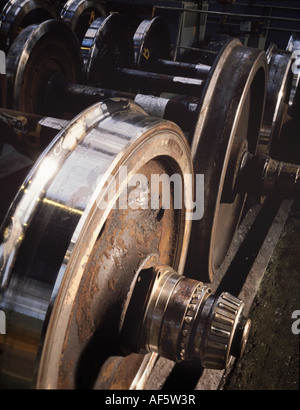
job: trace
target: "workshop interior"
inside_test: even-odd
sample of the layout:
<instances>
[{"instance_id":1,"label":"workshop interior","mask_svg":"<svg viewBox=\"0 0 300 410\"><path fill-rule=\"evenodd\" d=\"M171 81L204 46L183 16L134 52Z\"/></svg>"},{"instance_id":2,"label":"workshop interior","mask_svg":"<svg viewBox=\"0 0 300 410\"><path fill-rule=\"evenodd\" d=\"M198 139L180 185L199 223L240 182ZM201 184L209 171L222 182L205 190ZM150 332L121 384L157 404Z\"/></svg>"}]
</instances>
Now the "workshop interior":
<instances>
[{"instance_id":1,"label":"workshop interior","mask_svg":"<svg viewBox=\"0 0 300 410\"><path fill-rule=\"evenodd\" d=\"M300 1L213 0L208 1L148 0L0 0L0 389L203 390L299 389L300 154Z\"/></svg>"}]
</instances>

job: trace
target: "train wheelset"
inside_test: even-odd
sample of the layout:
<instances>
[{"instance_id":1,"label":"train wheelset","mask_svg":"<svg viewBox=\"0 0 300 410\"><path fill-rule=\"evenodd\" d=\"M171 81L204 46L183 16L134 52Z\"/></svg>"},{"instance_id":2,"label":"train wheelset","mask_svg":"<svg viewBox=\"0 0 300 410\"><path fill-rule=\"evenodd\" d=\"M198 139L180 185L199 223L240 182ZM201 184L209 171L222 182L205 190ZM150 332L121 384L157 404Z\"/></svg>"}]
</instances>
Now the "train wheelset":
<instances>
[{"instance_id":1,"label":"train wheelset","mask_svg":"<svg viewBox=\"0 0 300 410\"><path fill-rule=\"evenodd\" d=\"M168 58L168 43L158 48L154 29L164 27L159 19L143 22L133 38L122 15L114 14L93 20L81 43L69 24L58 19L52 19L26 27L11 44L7 57L7 108L2 108L0 117L4 143L12 142L21 150L30 151L26 128L29 118L33 129L38 130L39 148L44 150L18 192L2 223L1 234L1 309L7 313L7 336L1 348L1 383L8 386L55 388L142 388L160 355L176 362L199 360L203 367L221 369L227 367L230 357L242 355L250 328L250 320L243 314L244 302L226 292L212 295L209 284L221 267L242 214L247 194L259 197L276 193L283 198L299 198L299 166L273 160L267 153L258 153L268 79L267 57L264 52L245 47L235 38L221 47L213 64L176 64ZM198 175L203 175L204 214L196 215ZM162 184L154 185L152 176L171 178L175 175L171 189Z\"/></svg>"}]
</instances>

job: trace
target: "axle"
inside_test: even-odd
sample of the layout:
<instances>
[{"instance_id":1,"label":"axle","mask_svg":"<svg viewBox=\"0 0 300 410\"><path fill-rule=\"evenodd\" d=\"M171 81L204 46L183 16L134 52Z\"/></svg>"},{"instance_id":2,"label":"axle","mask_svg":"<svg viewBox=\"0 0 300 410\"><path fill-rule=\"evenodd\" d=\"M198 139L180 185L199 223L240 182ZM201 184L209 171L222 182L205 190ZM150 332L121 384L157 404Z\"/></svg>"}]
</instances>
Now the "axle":
<instances>
[{"instance_id":1,"label":"axle","mask_svg":"<svg viewBox=\"0 0 300 410\"><path fill-rule=\"evenodd\" d=\"M50 143L67 122L66 120L49 117L45 117L30 113L24 113L16 111L1 109L0 114L0 143L8 143L17 147L22 148L26 153L30 152L30 156L37 157Z\"/></svg>"},{"instance_id":2,"label":"axle","mask_svg":"<svg viewBox=\"0 0 300 410\"><path fill-rule=\"evenodd\" d=\"M169 120L175 122L185 131L191 131L196 119L198 112L198 99L183 95L177 95L166 98L144 94L140 94L111 90L102 88L84 85L80 85L66 82L61 76L56 74L48 81L46 102L47 112L51 112L54 106L55 111L51 114L63 113L66 108L71 113L76 114L89 106L106 98L112 98L116 97L123 98L128 98L138 103L148 114Z\"/></svg>"},{"instance_id":3,"label":"axle","mask_svg":"<svg viewBox=\"0 0 300 410\"><path fill-rule=\"evenodd\" d=\"M198 281L179 275L170 266L158 266L141 271L135 286L123 325L123 343L130 351L139 352L155 352L168 359L176 362L200 359L202 366L207 368L220 369L226 368L231 356L240 357L243 353L251 327L251 321L243 315L244 303L237 298L226 292L213 296L208 285Z\"/></svg>"},{"instance_id":4,"label":"axle","mask_svg":"<svg viewBox=\"0 0 300 410\"><path fill-rule=\"evenodd\" d=\"M198 63L200 64L195 64L175 61L162 59L158 59L155 68L161 73L171 73L174 75L196 78L203 79L201 80L206 80L208 76L211 69L211 66L204 64Z\"/></svg>"},{"instance_id":5,"label":"axle","mask_svg":"<svg viewBox=\"0 0 300 410\"><path fill-rule=\"evenodd\" d=\"M200 97L205 82L201 79L172 75L140 71L135 69L125 68L118 68L116 72L116 79L121 83L125 83L127 88L128 86L136 88L145 87L160 93L163 91L171 93L192 95Z\"/></svg>"},{"instance_id":6,"label":"axle","mask_svg":"<svg viewBox=\"0 0 300 410\"><path fill-rule=\"evenodd\" d=\"M135 62L138 69L144 71L153 71L165 74L169 74L184 77L198 78L199 79L206 80L211 70L211 65L172 61L170 58L171 40L168 26L164 20L160 17L156 16L151 20L143 20L136 30L133 40L135 55Z\"/></svg>"},{"instance_id":7,"label":"axle","mask_svg":"<svg viewBox=\"0 0 300 410\"><path fill-rule=\"evenodd\" d=\"M300 197L300 165L288 163L276 160L264 155L252 155L246 150L240 158L240 163L233 166L238 170L232 175L233 181L229 182L234 194L239 193L246 193L261 196L269 196L273 194L286 199L295 199ZM52 140L67 121L55 118L1 109L0 114L0 129L4 130L1 141L24 147L38 155ZM89 100L90 105L109 96L122 97L123 93L101 89L64 83L55 82L51 84L49 94L63 104L69 104L74 108L78 103L80 110L80 104L86 105ZM137 94L133 95L128 94L150 114L163 117L171 121L182 108L189 116L184 120L191 120L196 110L192 103L174 97L170 99L164 99L157 97ZM231 201L234 196L226 194L222 198L226 203L226 196Z\"/></svg>"},{"instance_id":8,"label":"axle","mask_svg":"<svg viewBox=\"0 0 300 410\"><path fill-rule=\"evenodd\" d=\"M243 157L241 162L237 180L237 190L240 192L246 192L252 194L263 196L269 196L273 194L286 199L295 199L300 197L300 165L287 163L273 159L265 155L252 155L248 152L246 152Z\"/></svg>"}]
</instances>

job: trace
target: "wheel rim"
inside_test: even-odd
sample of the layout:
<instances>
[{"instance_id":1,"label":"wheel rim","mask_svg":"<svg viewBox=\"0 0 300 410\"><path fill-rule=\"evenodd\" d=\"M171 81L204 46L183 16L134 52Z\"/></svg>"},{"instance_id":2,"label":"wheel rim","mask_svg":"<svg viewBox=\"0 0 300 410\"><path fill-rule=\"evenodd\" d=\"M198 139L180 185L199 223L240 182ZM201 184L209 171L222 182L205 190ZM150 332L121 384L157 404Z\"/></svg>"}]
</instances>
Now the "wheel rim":
<instances>
[{"instance_id":1,"label":"wheel rim","mask_svg":"<svg viewBox=\"0 0 300 410\"><path fill-rule=\"evenodd\" d=\"M292 117L296 117L299 110L299 101L300 97L299 84L300 73L296 66L297 66L297 51L300 47L300 40L299 33L293 33L290 38L287 45L286 50L292 53L292 58L295 58L292 65L292 72L293 72L290 89L290 94L288 100L288 112Z\"/></svg>"},{"instance_id":2,"label":"wheel rim","mask_svg":"<svg viewBox=\"0 0 300 410\"><path fill-rule=\"evenodd\" d=\"M287 113L289 92L291 87L292 78L291 65L292 60L290 52L278 50L274 44L269 51L269 69L267 87L265 108L260 135L258 150L258 154L270 154L271 147L273 142L277 142L280 134L286 112Z\"/></svg>"},{"instance_id":3,"label":"wheel rim","mask_svg":"<svg viewBox=\"0 0 300 410\"><path fill-rule=\"evenodd\" d=\"M135 33L133 41L134 42L135 58L135 62L138 69L146 71L151 71L155 66L156 61L160 58L165 59L171 59L171 41L168 27L161 17L156 17L151 20L145 20L140 24Z\"/></svg>"},{"instance_id":4,"label":"wheel rim","mask_svg":"<svg viewBox=\"0 0 300 410\"><path fill-rule=\"evenodd\" d=\"M105 16L106 14L103 8L99 2L92 0L69 0L64 6L62 10L60 15L63 20L68 23L76 35L80 44L82 41L87 30L94 20L102 16Z\"/></svg>"},{"instance_id":5,"label":"wheel rim","mask_svg":"<svg viewBox=\"0 0 300 410\"><path fill-rule=\"evenodd\" d=\"M100 233L108 238L115 229L113 225L120 216L116 210L112 209L113 201L103 210L99 210L99 202L102 197L104 180L108 173L113 173L122 164L126 164L132 173L141 170L145 165L156 171L176 171L183 174L192 172L188 146L179 129L172 124L149 117L136 105L126 100L109 100L91 107L73 121L57 138L24 184L3 225L2 258L2 292L1 309L7 312L9 341L3 347L1 379L3 384L47 388L83 386L80 377L86 375L86 371L76 374L77 366L94 341L92 327L88 329L91 317L85 315L79 324L78 319L87 306L83 296L90 289L89 301L94 301L87 311L96 316L93 320L101 334L107 329L105 320L117 318L120 312L115 313L111 307L125 303L138 267L150 261L147 254L155 259L167 261L182 273L191 224L185 218L185 209L168 212L175 227L171 253L168 236L161 233L170 230L167 210L159 223L164 226L160 232L162 238L158 247L157 240L145 240L141 247L142 256L136 251L131 262L120 247L113 249L114 255L108 255L109 268L99 267L106 270L108 287L98 289L92 279L93 271L91 267L107 247L96 240ZM82 190L84 178L76 173L73 162L83 150L87 155L90 149L93 157L80 167L81 171L90 164L89 178L95 174L95 148L100 149L101 142L96 140L96 130L100 130L107 150L108 144L105 134L116 138L108 143L113 154L110 159L106 152L108 162L102 171L98 169L98 180L84 194L85 201L77 188L71 186L73 178L77 179ZM121 378L125 362L131 377L130 385L136 384L144 370L156 361L153 355L144 356L135 355L126 357L124 363L119 356L120 368L112 379ZM39 192L35 192L38 171L60 148L64 148L58 157L59 171L49 181L49 167L47 178L39 187ZM124 233L127 225L126 218L132 219L134 214L125 209L118 231ZM148 209L139 217L137 225L146 228L145 216L150 216L152 209ZM51 207L56 209L46 224L42 226L44 205L48 215ZM110 360L114 349L108 349L114 342L106 339L107 354L101 360ZM96 300L109 292L117 295L114 299L110 296L102 306ZM107 386L107 370L96 382L99 387ZM27 337L27 344L19 343L24 326ZM91 387L97 376L93 373L84 387ZM48 271L41 266L45 251L47 255ZM34 255L29 262L21 263L21 259L27 254ZM25 357L26 367L14 366ZM126 275L114 276L118 270L130 272ZM101 343L92 354L97 356L101 350ZM119 258L119 267L113 261L112 256ZM24 198L29 195L33 195L29 204ZM113 322L112 330L117 339L117 331ZM69 194L62 187L69 184ZM22 221L22 225L13 225L16 220ZM122 237L118 234L114 239L122 241ZM85 303L85 307L81 310L79 302ZM152 216L152 222L158 218L158 214ZM77 327L75 338L72 325ZM135 238L129 238L131 244L135 243ZM70 220L63 222L67 214ZM126 283L120 284L121 276ZM78 126L82 137L78 137ZM84 276L87 270L91 276ZM75 373L77 378L69 376Z\"/></svg>"},{"instance_id":6,"label":"wheel rim","mask_svg":"<svg viewBox=\"0 0 300 410\"><path fill-rule=\"evenodd\" d=\"M58 14L54 6L49 2L42 0L29 0L26 2L17 0L8 2L2 11L0 24L1 30L1 47L7 52L19 33L25 28L33 24L37 24L50 19L58 19Z\"/></svg>"},{"instance_id":7,"label":"wheel rim","mask_svg":"<svg viewBox=\"0 0 300 410\"><path fill-rule=\"evenodd\" d=\"M43 115L50 114L43 112L45 104L45 96L48 82L53 74L60 73L66 81L73 82L80 82L82 70L82 58L80 52L80 48L76 37L70 28L64 22L53 20L49 20L39 25L33 25L28 27L21 32L7 56L7 73L9 93L10 98L9 105L11 108L25 112L31 112ZM43 43L47 42L47 48ZM34 70L35 76L31 75Z\"/></svg>"},{"instance_id":8,"label":"wheel rim","mask_svg":"<svg viewBox=\"0 0 300 410\"><path fill-rule=\"evenodd\" d=\"M86 80L88 84L96 86L104 86L107 88L117 89L118 85L115 76L116 70L120 67L132 67L134 64L134 52L133 41L130 29L124 16L117 14L111 14L110 16L96 19L87 32L82 42L81 48L84 64Z\"/></svg>"},{"instance_id":9,"label":"wheel rim","mask_svg":"<svg viewBox=\"0 0 300 410\"><path fill-rule=\"evenodd\" d=\"M261 122L261 117L265 96L267 63L265 55L262 51L244 48L238 40L233 39L226 45L213 66L200 103L201 108L191 147L195 173L204 175L204 196L206 204L203 218L193 222L191 242L187 264L189 270L193 270L197 276L206 281L212 281L214 277L222 266L241 215L245 197L235 195L232 191L232 183L237 170L236 167L245 148L252 152L256 152ZM195 259L195 255L201 253L201 261ZM245 123L249 123L249 128L245 127Z\"/></svg>"},{"instance_id":10,"label":"wheel rim","mask_svg":"<svg viewBox=\"0 0 300 410\"><path fill-rule=\"evenodd\" d=\"M7 91L7 84L6 75L2 74L0 74L0 107L4 108L6 107Z\"/></svg>"}]
</instances>

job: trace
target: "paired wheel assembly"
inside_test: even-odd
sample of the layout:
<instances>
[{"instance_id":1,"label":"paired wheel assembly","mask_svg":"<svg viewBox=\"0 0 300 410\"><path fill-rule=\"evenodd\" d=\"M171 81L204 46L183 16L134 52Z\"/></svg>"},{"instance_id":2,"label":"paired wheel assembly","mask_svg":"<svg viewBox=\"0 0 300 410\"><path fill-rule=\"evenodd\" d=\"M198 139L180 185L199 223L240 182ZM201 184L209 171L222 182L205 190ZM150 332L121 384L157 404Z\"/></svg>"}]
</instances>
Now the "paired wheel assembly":
<instances>
[{"instance_id":1,"label":"paired wheel assembly","mask_svg":"<svg viewBox=\"0 0 300 410\"><path fill-rule=\"evenodd\" d=\"M259 147L267 141L261 129L267 86L267 57L264 52L244 47L236 38L223 45L212 64L178 64L170 60L167 30L160 19L142 22L133 38L127 29L125 20L116 14L108 16L92 2L67 2L60 15L65 21L49 20L24 28L11 45L7 56L8 110L1 109L0 124L4 135L2 142L16 143L19 150L28 149L29 126L38 131L39 149L46 147L19 190L2 224L0 251L0 308L7 314L7 334L1 343L0 382L3 387L46 388L143 388L160 355L175 362L200 360L202 367L225 369L231 356L239 357L243 352L250 329L250 320L244 316L244 302L226 292L212 296L209 283L213 281L224 261L242 214L247 194L261 196L279 189L281 197L299 197L299 166L277 162L259 152ZM6 84L1 81L1 106L5 108ZM204 213L196 214L198 202L204 199ZM157 38L164 32L166 41L157 46ZM199 191L199 175L204 175L203 190ZM85 35L75 28L89 25ZM172 92L171 96L161 95L161 91Z\"/></svg>"},{"instance_id":2,"label":"paired wheel assembly","mask_svg":"<svg viewBox=\"0 0 300 410\"><path fill-rule=\"evenodd\" d=\"M203 359L203 364L217 368L226 366L230 354L238 354L243 348L250 324L242 317L243 303L228 294L215 299L210 296L209 289L201 283L181 276L188 246L191 222L186 215L192 195L192 186L184 185L180 190L186 205L180 209L174 208L174 192L151 192L151 186L142 196L145 204L121 204L122 192L130 187L130 177L140 173L145 176L177 174L182 177L193 172L188 146L181 130L171 123L146 116L142 109L127 100L107 100L88 109L69 123L58 135L40 159L20 190L3 225L1 268L1 308L9 313L6 345L2 357L2 384L11 385L62 388L99 386L105 388L111 385L120 386L120 376L115 368L112 380L108 381L105 369L107 360L128 350L136 353L119 361L117 367L123 368L126 361L128 387L145 377L147 367L153 365L157 353L169 356L176 361L195 355ZM152 209L147 203L154 194L159 198L170 194L170 210L159 207ZM28 365L20 369L18 365L24 356ZM140 350L150 352L149 356L139 355ZM25 333L27 342L20 343ZM170 352L170 339L174 345ZM173 326L171 334L166 330ZM124 180L123 167L127 172Z\"/></svg>"}]
</instances>

